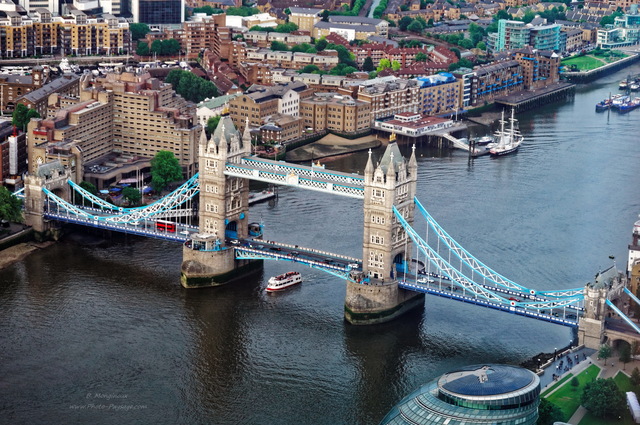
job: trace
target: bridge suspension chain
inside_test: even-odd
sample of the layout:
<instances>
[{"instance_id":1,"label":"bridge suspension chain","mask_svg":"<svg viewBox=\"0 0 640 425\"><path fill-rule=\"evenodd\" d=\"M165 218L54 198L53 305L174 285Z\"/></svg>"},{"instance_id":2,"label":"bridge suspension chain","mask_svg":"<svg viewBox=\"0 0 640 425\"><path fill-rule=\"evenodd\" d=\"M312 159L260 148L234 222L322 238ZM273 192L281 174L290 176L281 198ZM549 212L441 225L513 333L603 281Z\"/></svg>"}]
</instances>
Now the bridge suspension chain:
<instances>
[{"instance_id":1,"label":"bridge suspension chain","mask_svg":"<svg viewBox=\"0 0 640 425\"><path fill-rule=\"evenodd\" d=\"M562 298L573 298L583 296L583 288L579 288L555 291L538 291L530 289L516 283L495 271L476 258L456 241L440 226L419 201L415 196L414 201L418 209L439 238L447 247L453 253L467 266L474 272L478 273L497 285L524 293L534 295L545 297Z\"/></svg>"}]
</instances>

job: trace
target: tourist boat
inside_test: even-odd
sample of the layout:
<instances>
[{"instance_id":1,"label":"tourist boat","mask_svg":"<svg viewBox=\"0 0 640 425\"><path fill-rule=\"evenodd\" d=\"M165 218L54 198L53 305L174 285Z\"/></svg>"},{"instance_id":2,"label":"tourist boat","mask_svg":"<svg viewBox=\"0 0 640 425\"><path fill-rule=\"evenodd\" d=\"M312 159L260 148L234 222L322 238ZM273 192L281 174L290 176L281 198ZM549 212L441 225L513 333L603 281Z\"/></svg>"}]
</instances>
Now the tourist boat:
<instances>
[{"instance_id":1,"label":"tourist boat","mask_svg":"<svg viewBox=\"0 0 640 425\"><path fill-rule=\"evenodd\" d=\"M491 147L489 152L492 157L502 156L514 153L518 150L524 139L524 137L520 134L519 130L515 128L516 119L514 117L514 111L512 108L512 114L510 120L510 130L505 130L504 126L506 122L504 119L504 110L500 121L501 125L500 130L496 132L495 139L496 139L495 146Z\"/></svg>"},{"instance_id":2,"label":"tourist boat","mask_svg":"<svg viewBox=\"0 0 640 425\"><path fill-rule=\"evenodd\" d=\"M291 271L286 273L276 276L270 278L268 282L268 286L266 288L266 292L272 292L282 290L289 287L293 286L302 282L302 278L300 272Z\"/></svg>"}]
</instances>

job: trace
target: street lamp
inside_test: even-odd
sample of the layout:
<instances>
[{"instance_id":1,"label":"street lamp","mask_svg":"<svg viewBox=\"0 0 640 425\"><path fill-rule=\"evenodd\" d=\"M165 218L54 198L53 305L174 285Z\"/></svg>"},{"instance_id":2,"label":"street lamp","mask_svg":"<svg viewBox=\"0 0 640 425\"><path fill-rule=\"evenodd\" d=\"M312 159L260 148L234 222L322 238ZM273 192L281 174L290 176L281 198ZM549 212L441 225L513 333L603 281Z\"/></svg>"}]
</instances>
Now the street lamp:
<instances>
[{"instance_id":1,"label":"street lamp","mask_svg":"<svg viewBox=\"0 0 640 425\"><path fill-rule=\"evenodd\" d=\"M557 358L557 348L554 348L554 362Z\"/></svg>"}]
</instances>

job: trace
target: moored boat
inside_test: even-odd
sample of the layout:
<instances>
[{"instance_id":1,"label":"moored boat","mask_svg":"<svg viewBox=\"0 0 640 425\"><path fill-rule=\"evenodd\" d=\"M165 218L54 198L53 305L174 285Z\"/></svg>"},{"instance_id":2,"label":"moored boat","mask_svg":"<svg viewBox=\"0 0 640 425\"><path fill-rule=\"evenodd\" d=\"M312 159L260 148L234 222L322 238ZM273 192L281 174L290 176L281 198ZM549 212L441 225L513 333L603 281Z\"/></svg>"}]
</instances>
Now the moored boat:
<instances>
[{"instance_id":1,"label":"moored boat","mask_svg":"<svg viewBox=\"0 0 640 425\"><path fill-rule=\"evenodd\" d=\"M618 111L621 113L625 113L630 111L640 106L640 96L635 98L627 101L622 104L618 107Z\"/></svg>"},{"instance_id":2,"label":"moored boat","mask_svg":"<svg viewBox=\"0 0 640 425\"><path fill-rule=\"evenodd\" d=\"M267 285L266 290L268 292L272 292L282 290L289 287L293 286L302 282L302 278L300 272L291 271L286 273L276 276L270 278Z\"/></svg>"},{"instance_id":3,"label":"moored boat","mask_svg":"<svg viewBox=\"0 0 640 425\"><path fill-rule=\"evenodd\" d=\"M512 108L512 114L510 120L510 126L509 130L505 130L504 126L506 122L504 119L504 110L500 121L501 125L500 130L496 132L495 138L496 140L495 145L490 148L489 152L492 157L503 156L514 153L518 150L524 139L520 132L515 127L516 120L514 116L514 111Z\"/></svg>"},{"instance_id":4,"label":"moored boat","mask_svg":"<svg viewBox=\"0 0 640 425\"><path fill-rule=\"evenodd\" d=\"M478 139L475 143L479 146L485 146L489 144L494 142L494 137L490 135L486 135Z\"/></svg>"}]
</instances>

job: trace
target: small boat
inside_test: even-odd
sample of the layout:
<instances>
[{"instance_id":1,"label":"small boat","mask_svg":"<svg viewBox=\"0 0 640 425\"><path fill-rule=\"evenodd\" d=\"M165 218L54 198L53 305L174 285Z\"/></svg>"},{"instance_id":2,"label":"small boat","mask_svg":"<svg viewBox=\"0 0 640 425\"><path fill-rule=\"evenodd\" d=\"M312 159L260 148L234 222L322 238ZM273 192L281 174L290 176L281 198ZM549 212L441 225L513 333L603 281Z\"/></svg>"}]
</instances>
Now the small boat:
<instances>
[{"instance_id":1,"label":"small boat","mask_svg":"<svg viewBox=\"0 0 640 425\"><path fill-rule=\"evenodd\" d=\"M263 190L263 191L256 193L250 193L249 196L248 201L249 205L251 205L274 198L275 198L276 194L273 190Z\"/></svg>"},{"instance_id":2,"label":"small boat","mask_svg":"<svg viewBox=\"0 0 640 425\"><path fill-rule=\"evenodd\" d=\"M270 278L268 282L268 286L266 288L266 292L272 292L282 290L289 287L293 286L302 282L302 278L300 272L291 271L286 273L276 276Z\"/></svg>"},{"instance_id":3,"label":"small boat","mask_svg":"<svg viewBox=\"0 0 640 425\"><path fill-rule=\"evenodd\" d=\"M619 89L622 90L626 90L628 87L629 83L626 78L625 80L622 80L619 84Z\"/></svg>"},{"instance_id":4,"label":"small boat","mask_svg":"<svg viewBox=\"0 0 640 425\"><path fill-rule=\"evenodd\" d=\"M629 85L629 90L632 91L636 91L640 90L640 82L639 82L636 81Z\"/></svg>"},{"instance_id":5,"label":"small boat","mask_svg":"<svg viewBox=\"0 0 640 425\"><path fill-rule=\"evenodd\" d=\"M496 141L494 146L490 148L489 152L492 157L503 156L514 153L518 150L524 139L524 138L515 127L516 120L514 116L514 111L512 108L512 114L510 120L510 128L507 132L504 127L506 122L504 119L504 110L500 121L501 125L501 129L497 131L495 137Z\"/></svg>"},{"instance_id":6,"label":"small boat","mask_svg":"<svg viewBox=\"0 0 640 425\"><path fill-rule=\"evenodd\" d=\"M60 70L63 74L71 74L73 71L71 67L67 58L62 58L62 59L58 66Z\"/></svg>"},{"instance_id":7,"label":"small boat","mask_svg":"<svg viewBox=\"0 0 640 425\"><path fill-rule=\"evenodd\" d=\"M630 111L640 106L640 97L637 97L633 99L623 103L618 107L618 111L621 113L625 113Z\"/></svg>"},{"instance_id":8,"label":"small boat","mask_svg":"<svg viewBox=\"0 0 640 425\"><path fill-rule=\"evenodd\" d=\"M476 140L475 144L479 146L485 146L489 144L494 142L494 137L490 135L486 135Z\"/></svg>"}]
</instances>

